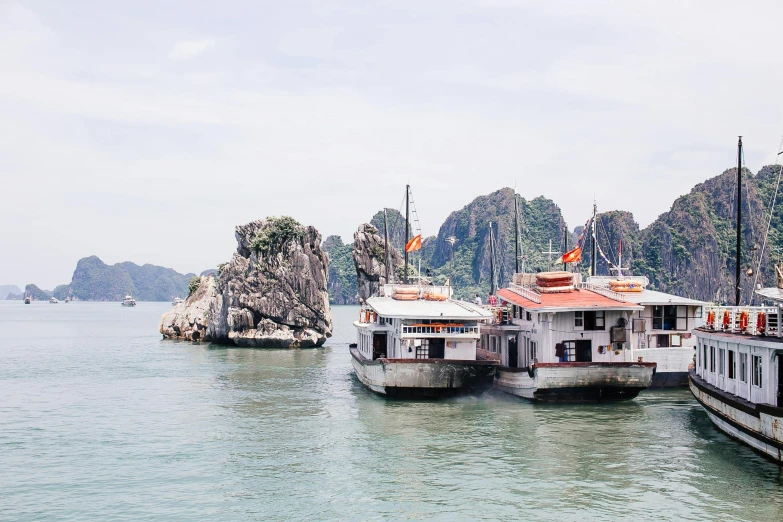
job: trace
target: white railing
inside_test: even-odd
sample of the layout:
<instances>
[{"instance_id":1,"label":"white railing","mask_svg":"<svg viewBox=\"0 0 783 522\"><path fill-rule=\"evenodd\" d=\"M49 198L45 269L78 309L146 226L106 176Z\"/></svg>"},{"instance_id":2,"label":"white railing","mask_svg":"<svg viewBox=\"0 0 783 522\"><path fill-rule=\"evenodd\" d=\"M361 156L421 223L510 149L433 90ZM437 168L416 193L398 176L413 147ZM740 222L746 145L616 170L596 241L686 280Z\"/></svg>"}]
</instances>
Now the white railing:
<instances>
[{"instance_id":1,"label":"white railing","mask_svg":"<svg viewBox=\"0 0 783 522\"><path fill-rule=\"evenodd\" d=\"M541 301L541 295L532 290L514 283L509 283L508 289L524 298L529 300L540 305Z\"/></svg>"},{"instance_id":2,"label":"white railing","mask_svg":"<svg viewBox=\"0 0 783 522\"><path fill-rule=\"evenodd\" d=\"M439 325L402 325L402 335L479 335L479 326L477 325L449 326Z\"/></svg>"},{"instance_id":3,"label":"white railing","mask_svg":"<svg viewBox=\"0 0 783 522\"><path fill-rule=\"evenodd\" d=\"M620 293L614 291L606 287L593 284L589 283L580 283L579 288L592 291L601 295L608 298L621 302L626 302L625 297Z\"/></svg>"},{"instance_id":4,"label":"white railing","mask_svg":"<svg viewBox=\"0 0 783 522\"><path fill-rule=\"evenodd\" d=\"M750 335L758 335L762 334L780 336L779 307L760 307L706 306L703 311L704 324L703 328L720 332L739 333ZM759 321L759 315L764 314L763 321Z\"/></svg>"}]
</instances>

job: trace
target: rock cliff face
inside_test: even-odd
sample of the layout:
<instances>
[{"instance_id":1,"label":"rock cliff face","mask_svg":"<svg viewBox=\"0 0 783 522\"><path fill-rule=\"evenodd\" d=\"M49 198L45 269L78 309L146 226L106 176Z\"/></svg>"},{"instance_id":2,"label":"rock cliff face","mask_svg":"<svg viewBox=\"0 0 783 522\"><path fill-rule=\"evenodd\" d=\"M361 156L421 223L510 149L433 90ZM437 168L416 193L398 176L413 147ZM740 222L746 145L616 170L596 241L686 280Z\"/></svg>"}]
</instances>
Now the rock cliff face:
<instances>
[{"instance_id":1,"label":"rock cliff face","mask_svg":"<svg viewBox=\"0 0 783 522\"><path fill-rule=\"evenodd\" d=\"M193 331L202 332L198 311L190 308L206 309L207 323L202 340L252 347L267 347L304 348L322 345L332 332L332 323L327 291L328 260L321 248L321 236L315 228L302 226L291 218L284 217L255 221L236 228L237 251L229 262L221 267L213 296L209 285L212 278L204 278L194 297L204 289L205 296L187 300L182 309L175 308L173 318L168 313L163 319L160 332L168 338L176 325L195 324Z\"/></svg>"},{"instance_id":2,"label":"rock cliff face","mask_svg":"<svg viewBox=\"0 0 783 522\"><path fill-rule=\"evenodd\" d=\"M345 245L340 236L334 235L326 238L321 247L328 255L329 263L328 291L331 304L343 305L358 304L356 270L352 258L352 244Z\"/></svg>"},{"instance_id":3,"label":"rock cliff face","mask_svg":"<svg viewBox=\"0 0 783 522\"><path fill-rule=\"evenodd\" d=\"M201 282L197 290L188 296L186 300L178 304L170 311L163 315L161 320L160 333L166 338L181 339L191 341L200 341L206 338L209 325L208 320L211 308L217 300L217 287L215 279L211 277L201 276Z\"/></svg>"},{"instance_id":4,"label":"rock cliff face","mask_svg":"<svg viewBox=\"0 0 783 522\"><path fill-rule=\"evenodd\" d=\"M373 295L377 295L380 287L387 283L386 276L385 244L383 238L376 227L367 223L360 226L358 230L354 233L353 258L357 276L358 295L361 300L365 300ZM399 281L402 275L403 258L397 249L389 244L390 275Z\"/></svg>"}]
</instances>

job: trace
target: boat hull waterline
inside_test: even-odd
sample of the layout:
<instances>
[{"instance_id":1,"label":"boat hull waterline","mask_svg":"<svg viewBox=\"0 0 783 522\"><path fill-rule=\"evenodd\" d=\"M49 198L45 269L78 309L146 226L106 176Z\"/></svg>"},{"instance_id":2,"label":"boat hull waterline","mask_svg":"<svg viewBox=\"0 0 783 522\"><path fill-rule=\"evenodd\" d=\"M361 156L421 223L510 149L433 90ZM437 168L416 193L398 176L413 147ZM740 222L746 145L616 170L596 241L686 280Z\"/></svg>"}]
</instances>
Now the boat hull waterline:
<instances>
[{"instance_id":1,"label":"boat hull waterline","mask_svg":"<svg viewBox=\"0 0 783 522\"><path fill-rule=\"evenodd\" d=\"M718 429L727 435L746 444L758 452L779 462L783 462L783 408L750 402L722 391L706 382L692 371L689 375L689 388L696 399L705 410L709 418Z\"/></svg>"},{"instance_id":2,"label":"boat hull waterline","mask_svg":"<svg viewBox=\"0 0 783 522\"><path fill-rule=\"evenodd\" d=\"M532 369L500 367L497 372L497 377L494 387L500 391L534 401L543 402L573 403L630 400L650 386L656 367L655 363L589 363L568 362L564 363L540 363Z\"/></svg>"},{"instance_id":3,"label":"boat hull waterline","mask_svg":"<svg viewBox=\"0 0 783 522\"><path fill-rule=\"evenodd\" d=\"M465 395L481 395L492 387L497 365L495 361L435 359L378 359L373 361L366 359L356 348L351 348L352 364L358 379L372 391L391 397L402 398L435 398Z\"/></svg>"}]
</instances>

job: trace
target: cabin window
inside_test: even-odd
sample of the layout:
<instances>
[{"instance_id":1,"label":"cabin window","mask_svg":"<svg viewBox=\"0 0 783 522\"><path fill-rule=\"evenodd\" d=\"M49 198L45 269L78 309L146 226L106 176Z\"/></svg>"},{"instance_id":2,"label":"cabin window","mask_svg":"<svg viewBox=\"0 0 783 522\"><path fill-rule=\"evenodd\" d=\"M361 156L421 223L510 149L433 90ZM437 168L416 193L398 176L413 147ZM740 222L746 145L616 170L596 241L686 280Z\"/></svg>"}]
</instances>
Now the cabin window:
<instances>
[{"instance_id":1,"label":"cabin window","mask_svg":"<svg viewBox=\"0 0 783 522\"><path fill-rule=\"evenodd\" d=\"M753 355L752 358L752 385L759 387L763 386L762 385L762 360L761 356L757 356Z\"/></svg>"},{"instance_id":2,"label":"cabin window","mask_svg":"<svg viewBox=\"0 0 783 522\"><path fill-rule=\"evenodd\" d=\"M527 311L526 314L526 320L528 321L532 321L532 316L531 312Z\"/></svg>"},{"instance_id":3,"label":"cabin window","mask_svg":"<svg viewBox=\"0 0 783 522\"><path fill-rule=\"evenodd\" d=\"M670 339L668 334L657 334L656 337L656 347L661 348L666 348L670 346Z\"/></svg>"},{"instance_id":4,"label":"cabin window","mask_svg":"<svg viewBox=\"0 0 783 522\"><path fill-rule=\"evenodd\" d=\"M736 368L735 351L729 349L728 354L728 379L736 379Z\"/></svg>"},{"instance_id":5,"label":"cabin window","mask_svg":"<svg viewBox=\"0 0 783 522\"><path fill-rule=\"evenodd\" d=\"M531 360L536 358L537 356L537 342L533 341L530 341L530 354Z\"/></svg>"},{"instance_id":6,"label":"cabin window","mask_svg":"<svg viewBox=\"0 0 783 522\"><path fill-rule=\"evenodd\" d=\"M707 367L708 354L707 351L707 344L703 345L702 362L702 366L706 371Z\"/></svg>"},{"instance_id":7,"label":"cabin window","mask_svg":"<svg viewBox=\"0 0 783 522\"><path fill-rule=\"evenodd\" d=\"M742 382L747 382L747 353L739 353L739 380Z\"/></svg>"},{"instance_id":8,"label":"cabin window","mask_svg":"<svg viewBox=\"0 0 783 522\"><path fill-rule=\"evenodd\" d=\"M725 369L725 349L721 348L720 350L719 348L719 358L718 371L719 375L724 375Z\"/></svg>"},{"instance_id":9,"label":"cabin window","mask_svg":"<svg viewBox=\"0 0 783 522\"><path fill-rule=\"evenodd\" d=\"M490 347L491 345L490 351L496 354L497 350L497 337L491 335L490 340Z\"/></svg>"},{"instance_id":10,"label":"cabin window","mask_svg":"<svg viewBox=\"0 0 783 522\"><path fill-rule=\"evenodd\" d=\"M605 311L601 310L602 311L591 311L575 312L575 329L592 330L605 330ZM581 327L579 326L579 322L581 322Z\"/></svg>"},{"instance_id":11,"label":"cabin window","mask_svg":"<svg viewBox=\"0 0 783 522\"><path fill-rule=\"evenodd\" d=\"M670 345L673 347L682 347L682 335L680 334L673 334L670 336L671 342L670 340Z\"/></svg>"},{"instance_id":12,"label":"cabin window","mask_svg":"<svg viewBox=\"0 0 783 522\"><path fill-rule=\"evenodd\" d=\"M714 346L710 346L710 372L715 372L715 362L716 364L715 348Z\"/></svg>"},{"instance_id":13,"label":"cabin window","mask_svg":"<svg viewBox=\"0 0 783 522\"><path fill-rule=\"evenodd\" d=\"M687 306L663 305L653 306L653 330L687 330Z\"/></svg>"},{"instance_id":14,"label":"cabin window","mask_svg":"<svg viewBox=\"0 0 783 522\"><path fill-rule=\"evenodd\" d=\"M700 306L695 308L694 317L697 318L702 318L703 316L703 308Z\"/></svg>"}]
</instances>

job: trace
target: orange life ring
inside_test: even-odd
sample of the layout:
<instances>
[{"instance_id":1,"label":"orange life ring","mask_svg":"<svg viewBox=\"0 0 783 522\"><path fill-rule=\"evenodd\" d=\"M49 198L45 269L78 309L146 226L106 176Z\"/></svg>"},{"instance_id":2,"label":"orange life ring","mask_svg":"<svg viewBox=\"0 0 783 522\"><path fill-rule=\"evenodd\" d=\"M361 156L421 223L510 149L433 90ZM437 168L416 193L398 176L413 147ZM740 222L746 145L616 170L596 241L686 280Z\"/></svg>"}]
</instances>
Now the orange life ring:
<instances>
[{"instance_id":1,"label":"orange life ring","mask_svg":"<svg viewBox=\"0 0 783 522\"><path fill-rule=\"evenodd\" d=\"M730 317L730 313L729 310L725 310L724 313L722 324L723 325L723 329L726 330L728 329L731 321Z\"/></svg>"},{"instance_id":2,"label":"orange life ring","mask_svg":"<svg viewBox=\"0 0 783 522\"><path fill-rule=\"evenodd\" d=\"M713 329L715 328L715 311L713 310L709 310L707 314L707 326Z\"/></svg>"},{"instance_id":3,"label":"orange life ring","mask_svg":"<svg viewBox=\"0 0 783 522\"><path fill-rule=\"evenodd\" d=\"M757 316L757 330L760 334L764 334L765 333L766 325L766 314L762 311L760 311Z\"/></svg>"},{"instance_id":4,"label":"orange life ring","mask_svg":"<svg viewBox=\"0 0 783 522\"><path fill-rule=\"evenodd\" d=\"M740 313L739 325L741 332L745 333L747 330L748 323L749 319L748 315L748 311L744 310Z\"/></svg>"}]
</instances>

